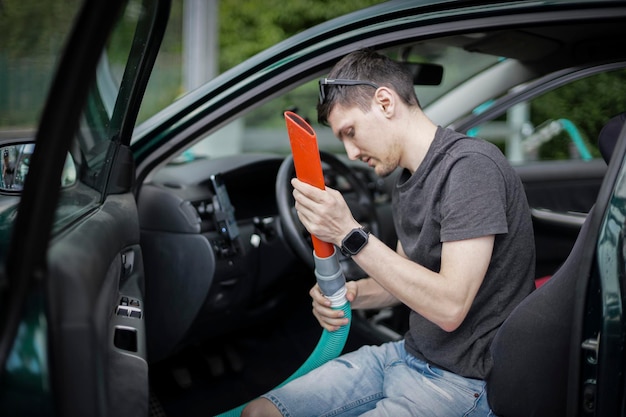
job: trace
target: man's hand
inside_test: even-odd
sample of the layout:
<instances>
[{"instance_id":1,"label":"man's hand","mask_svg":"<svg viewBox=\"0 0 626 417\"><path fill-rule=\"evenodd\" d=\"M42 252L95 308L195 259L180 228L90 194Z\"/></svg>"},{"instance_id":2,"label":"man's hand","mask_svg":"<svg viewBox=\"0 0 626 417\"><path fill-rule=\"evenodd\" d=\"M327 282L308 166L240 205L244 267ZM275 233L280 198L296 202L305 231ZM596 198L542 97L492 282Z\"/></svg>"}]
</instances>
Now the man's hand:
<instances>
[{"instance_id":1,"label":"man's hand","mask_svg":"<svg viewBox=\"0 0 626 417\"><path fill-rule=\"evenodd\" d=\"M349 320L344 316L344 311L331 308L331 303L322 293L317 283L310 291L309 293L312 297L313 313L322 327L328 331L336 331L342 326L348 324ZM346 297L349 302L352 302L356 299L358 290L356 281L350 281L346 283Z\"/></svg>"},{"instance_id":2,"label":"man's hand","mask_svg":"<svg viewBox=\"0 0 626 417\"><path fill-rule=\"evenodd\" d=\"M300 220L309 232L321 240L327 242L340 246L342 240L351 230L360 226L358 222L354 219L347 204L339 191L327 187L324 191L294 178L291 182L294 188L293 194L295 201L295 206Z\"/></svg>"}]
</instances>

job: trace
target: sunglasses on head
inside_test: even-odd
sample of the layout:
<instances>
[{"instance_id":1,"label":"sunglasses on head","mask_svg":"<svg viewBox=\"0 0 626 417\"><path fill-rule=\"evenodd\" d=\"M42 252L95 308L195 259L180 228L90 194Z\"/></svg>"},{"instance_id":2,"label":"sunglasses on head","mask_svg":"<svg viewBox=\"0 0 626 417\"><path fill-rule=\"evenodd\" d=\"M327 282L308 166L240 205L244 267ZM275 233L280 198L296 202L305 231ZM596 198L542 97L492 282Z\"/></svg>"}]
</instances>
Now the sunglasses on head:
<instances>
[{"instance_id":1,"label":"sunglasses on head","mask_svg":"<svg viewBox=\"0 0 626 417\"><path fill-rule=\"evenodd\" d=\"M319 101L321 105L324 102L327 96L326 88L333 85L338 86L345 86L366 85L370 86L378 90L379 86L372 82L359 80L341 79L335 79L323 78L319 80Z\"/></svg>"}]
</instances>

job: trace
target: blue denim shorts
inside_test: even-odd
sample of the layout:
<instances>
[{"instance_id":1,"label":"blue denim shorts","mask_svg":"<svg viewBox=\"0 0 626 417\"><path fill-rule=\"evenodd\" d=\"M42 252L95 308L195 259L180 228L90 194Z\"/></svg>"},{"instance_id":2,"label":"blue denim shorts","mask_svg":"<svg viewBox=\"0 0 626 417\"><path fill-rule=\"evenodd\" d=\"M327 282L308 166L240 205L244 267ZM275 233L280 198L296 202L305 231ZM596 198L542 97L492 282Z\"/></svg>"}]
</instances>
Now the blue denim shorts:
<instances>
[{"instance_id":1,"label":"blue denim shorts","mask_svg":"<svg viewBox=\"0 0 626 417\"><path fill-rule=\"evenodd\" d=\"M442 417L467 416L494 416L487 403L484 381L465 378L432 366L405 352L404 341L386 343L380 346L366 346L333 360L284 386L262 395L274 404L285 417L368 416L387 416L391 417L414 416L438 416Z\"/></svg>"}]
</instances>

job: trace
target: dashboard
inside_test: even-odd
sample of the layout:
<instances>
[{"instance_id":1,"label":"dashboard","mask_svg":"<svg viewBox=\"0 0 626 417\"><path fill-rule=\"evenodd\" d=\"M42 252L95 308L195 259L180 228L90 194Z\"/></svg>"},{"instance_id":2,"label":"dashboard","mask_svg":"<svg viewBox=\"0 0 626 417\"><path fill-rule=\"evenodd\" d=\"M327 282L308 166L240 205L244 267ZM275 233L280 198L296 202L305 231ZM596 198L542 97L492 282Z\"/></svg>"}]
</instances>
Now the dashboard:
<instances>
[{"instance_id":1,"label":"dashboard","mask_svg":"<svg viewBox=\"0 0 626 417\"><path fill-rule=\"evenodd\" d=\"M276 197L276 178L284 158L278 155L262 154L245 154L217 159L200 159L166 166L160 169L149 183L143 185L137 200L146 280L145 286L148 346L151 362L166 358L178 349L196 341L203 341L261 321L275 313L276 307L294 291L307 293L315 281L313 271L298 257L284 237ZM373 193L378 210L389 210L390 197L385 185L364 165L354 171ZM351 202L351 186L329 167L323 166L326 184L341 191L350 206L359 202ZM390 212L380 212L381 221L391 221ZM390 223L380 228L388 231L394 229ZM395 242L395 236L389 236L389 240Z\"/></svg>"},{"instance_id":2,"label":"dashboard","mask_svg":"<svg viewBox=\"0 0 626 417\"><path fill-rule=\"evenodd\" d=\"M245 323L261 319L265 310L269 310L286 291L277 290L284 278L297 270L298 260L280 236L280 225L274 190L276 174L282 162L277 156L240 156L215 160L201 159L186 163L169 165L161 169L149 184L144 185L138 198L142 245L146 276L146 313L153 328L148 328L148 350L153 361L165 358L178 349L195 341L218 336Z\"/></svg>"}]
</instances>

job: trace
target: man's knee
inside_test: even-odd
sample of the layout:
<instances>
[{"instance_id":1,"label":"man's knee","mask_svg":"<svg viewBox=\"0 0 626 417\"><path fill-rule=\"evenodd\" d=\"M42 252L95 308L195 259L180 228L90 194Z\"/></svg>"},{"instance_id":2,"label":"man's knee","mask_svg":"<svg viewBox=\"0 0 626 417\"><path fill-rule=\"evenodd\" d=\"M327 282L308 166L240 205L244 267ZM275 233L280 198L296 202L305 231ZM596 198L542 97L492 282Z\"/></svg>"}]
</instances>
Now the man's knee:
<instances>
[{"instance_id":1,"label":"man's knee","mask_svg":"<svg viewBox=\"0 0 626 417\"><path fill-rule=\"evenodd\" d=\"M272 402L264 398L260 397L252 401L244 408L242 412L241 417L282 417L282 415Z\"/></svg>"}]
</instances>

